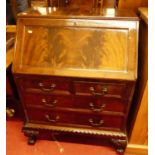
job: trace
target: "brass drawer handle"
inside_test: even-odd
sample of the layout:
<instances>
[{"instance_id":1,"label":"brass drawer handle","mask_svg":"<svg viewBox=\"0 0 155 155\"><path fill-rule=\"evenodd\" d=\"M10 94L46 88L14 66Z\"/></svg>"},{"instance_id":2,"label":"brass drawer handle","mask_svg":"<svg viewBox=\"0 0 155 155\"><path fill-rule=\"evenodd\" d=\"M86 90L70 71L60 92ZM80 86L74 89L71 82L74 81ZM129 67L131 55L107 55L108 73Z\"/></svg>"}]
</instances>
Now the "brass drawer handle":
<instances>
[{"instance_id":1,"label":"brass drawer handle","mask_svg":"<svg viewBox=\"0 0 155 155\"><path fill-rule=\"evenodd\" d=\"M42 101L43 104L44 102L45 106L48 106L53 107L57 105L55 104L59 101L57 100L55 100L51 102L47 103L46 99L43 98Z\"/></svg>"},{"instance_id":2,"label":"brass drawer handle","mask_svg":"<svg viewBox=\"0 0 155 155\"><path fill-rule=\"evenodd\" d=\"M100 127L104 124L104 120L100 120L99 122L95 122L93 119L89 119L89 122L92 127Z\"/></svg>"},{"instance_id":3,"label":"brass drawer handle","mask_svg":"<svg viewBox=\"0 0 155 155\"><path fill-rule=\"evenodd\" d=\"M94 103L90 102L92 103L89 103L89 105L92 111L95 112L102 112L103 110L106 106L106 104L103 104L99 107L101 108L95 108L95 107Z\"/></svg>"},{"instance_id":4,"label":"brass drawer handle","mask_svg":"<svg viewBox=\"0 0 155 155\"><path fill-rule=\"evenodd\" d=\"M49 88L45 88L44 84L43 83L39 83L38 85L41 89L42 91L47 92L53 91L56 86L55 82L54 84L53 82Z\"/></svg>"},{"instance_id":5,"label":"brass drawer handle","mask_svg":"<svg viewBox=\"0 0 155 155\"><path fill-rule=\"evenodd\" d=\"M54 123L59 122L57 121L61 118L57 115L57 116L54 117L56 118L52 118L52 116L50 116L47 114L46 113L45 117L47 120L48 121Z\"/></svg>"},{"instance_id":6,"label":"brass drawer handle","mask_svg":"<svg viewBox=\"0 0 155 155\"><path fill-rule=\"evenodd\" d=\"M107 87L103 87L103 88L101 93L96 92L94 87L90 87L89 90L91 91L92 95L99 96L101 96L107 94L108 90L108 88Z\"/></svg>"}]
</instances>

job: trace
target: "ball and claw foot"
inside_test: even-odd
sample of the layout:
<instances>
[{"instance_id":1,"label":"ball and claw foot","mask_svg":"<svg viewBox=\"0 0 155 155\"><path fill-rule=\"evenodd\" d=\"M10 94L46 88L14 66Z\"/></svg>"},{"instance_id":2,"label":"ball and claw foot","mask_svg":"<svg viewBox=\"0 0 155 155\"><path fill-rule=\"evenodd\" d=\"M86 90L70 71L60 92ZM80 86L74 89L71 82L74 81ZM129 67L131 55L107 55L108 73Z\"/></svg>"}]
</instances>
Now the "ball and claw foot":
<instances>
[{"instance_id":1,"label":"ball and claw foot","mask_svg":"<svg viewBox=\"0 0 155 155\"><path fill-rule=\"evenodd\" d=\"M34 145L36 141L39 134L39 131L31 130L25 129L21 130L24 132L25 136L29 137L28 138L28 142L26 142L30 145Z\"/></svg>"},{"instance_id":2,"label":"ball and claw foot","mask_svg":"<svg viewBox=\"0 0 155 155\"><path fill-rule=\"evenodd\" d=\"M111 141L113 145L116 150L117 153L121 155L123 155L127 144L127 139L120 139L112 138Z\"/></svg>"},{"instance_id":3,"label":"ball and claw foot","mask_svg":"<svg viewBox=\"0 0 155 155\"><path fill-rule=\"evenodd\" d=\"M122 148L117 148L116 151L118 154L123 155L125 150Z\"/></svg>"},{"instance_id":4,"label":"ball and claw foot","mask_svg":"<svg viewBox=\"0 0 155 155\"><path fill-rule=\"evenodd\" d=\"M28 144L30 145L34 145L36 141L36 137L34 136L30 136L28 139Z\"/></svg>"}]
</instances>

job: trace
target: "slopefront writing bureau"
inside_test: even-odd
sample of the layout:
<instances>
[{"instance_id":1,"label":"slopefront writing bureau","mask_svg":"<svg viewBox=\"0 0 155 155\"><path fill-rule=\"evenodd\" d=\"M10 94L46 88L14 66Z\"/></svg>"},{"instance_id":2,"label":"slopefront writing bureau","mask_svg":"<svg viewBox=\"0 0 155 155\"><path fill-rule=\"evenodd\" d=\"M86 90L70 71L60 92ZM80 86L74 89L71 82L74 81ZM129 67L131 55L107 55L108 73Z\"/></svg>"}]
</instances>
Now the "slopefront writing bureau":
<instances>
[{"instance_id":1,"label":"slopefront writing bureau","mask_svg":"<svg viewBox=\"0 0 155 155\"><path fill-rule=\"evenodd\" d=\"M32 9L19 15L17 25L17 35L15 52L13 66L13 72L23 106L25 115L25 122L23 131L28 138L28 143L32 144L43 134L49 134L53 131L88 135L93 136L101 136L109 140L116 148L118 152L122 153L126 147L127 141L126 123L137 77L137 54L138 31L139 21L136 15L130 11L110 9L96 9L88 10L80 9L39 8L37 9Z\"/></svg>"}]
</instances>

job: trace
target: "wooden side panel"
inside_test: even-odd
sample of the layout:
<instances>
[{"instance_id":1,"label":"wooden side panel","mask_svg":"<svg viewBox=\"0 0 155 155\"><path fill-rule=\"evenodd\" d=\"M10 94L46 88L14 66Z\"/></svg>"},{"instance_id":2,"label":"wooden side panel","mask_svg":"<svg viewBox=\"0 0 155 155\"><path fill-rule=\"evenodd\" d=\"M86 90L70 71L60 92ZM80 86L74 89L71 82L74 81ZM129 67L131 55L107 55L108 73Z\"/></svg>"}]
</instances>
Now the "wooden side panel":
<instances>
[{"instance_id":1,"label":"wooden side panel","mask_svg":"<svg viewBox=\"0 0 155 155\"><path fill-rule=\"evenodd\" d=\"M140 98L142 98L143 93L147 83L148 79L148 25L143 21L142 20L140 24L140 28L139 32L140 30L139 45L139 72L138 70L139 74L139 86L140 90L139 95L140 93Z\"/></svg>"}]
</instances>

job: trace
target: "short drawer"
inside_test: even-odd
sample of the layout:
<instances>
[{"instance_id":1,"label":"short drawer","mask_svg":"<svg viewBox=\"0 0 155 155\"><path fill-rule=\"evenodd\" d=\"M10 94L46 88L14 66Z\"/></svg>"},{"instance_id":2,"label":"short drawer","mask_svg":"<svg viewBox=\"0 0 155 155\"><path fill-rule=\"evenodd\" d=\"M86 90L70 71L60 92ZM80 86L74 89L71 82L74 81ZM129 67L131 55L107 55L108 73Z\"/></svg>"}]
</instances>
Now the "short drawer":
<instances>
[{"instance_id":1,"label":"short drawer","mask_svg":"<svg viewBox=\"0 0 155 155\"><path fill-rule=\"evenodd\" d=\"M102 128L106 128L113 129L111 128L117 129L121 129L123 128L124 118L123 116L105 115L101 115L85 113L75 113L66 111L66 112L59 111L55 111L44 109L30 108L32 109L27 109L27 113L29 121L29 122L36 123L43 123L51 125L70 126L75 127L73 126L82 127L86 127L102 129Z\"/></svg>"},{"instance_id":2,"label":"short drawer","mask_svg":"<svg viewBox=\"0 0 155 155\"><path fill-rule=\"evenodd\" d=\"M114 83L98 82L82 82L76 81L74 82L75 90L76 94L81 94L97 96L112 96L120 98L124 97L123 96L124 91L125 93L126 84L124 83Z\"/></svg>"},{"instance_id":3,"label":"short drawer","mask_svg":"<svg viewBox=\"0 0 155 155\"><path fill-rule=\"evenodd\" d=\"M51 93L59 91L64 91L69 92L70 90L70 84L68 80L63 78L57 78L53 77L55 78L49 77L51 78L43 77L41 78L37 77L39 78L35 77L37 78L31 77L33 78L23 78L21 79L21 83L20 83L23 89L26 91L36 90L36 89L44 93Z\"/></svg>"},{"instance_id":4,"label":"short drawer","mask_svg":"<svg viewBox=\"0 0 155 155\"><path fill-rule=\"evenodd\" d=\"M51 108L53 109L58 108L63 108L68 109L66 108L71 108L74 110L80 109L84 110L88 110L96 113L100 113L105 111L118 112L125 112L127 105L127 101L123 101L122 99L116 98L110 97L112 98L105 97L97 98L99 97L87 96L83 96L65 95L51 95L39 93L24 93L23 96L25 105L28 107L40 105L41 106Z\"/></svg>"}]
</instances>

